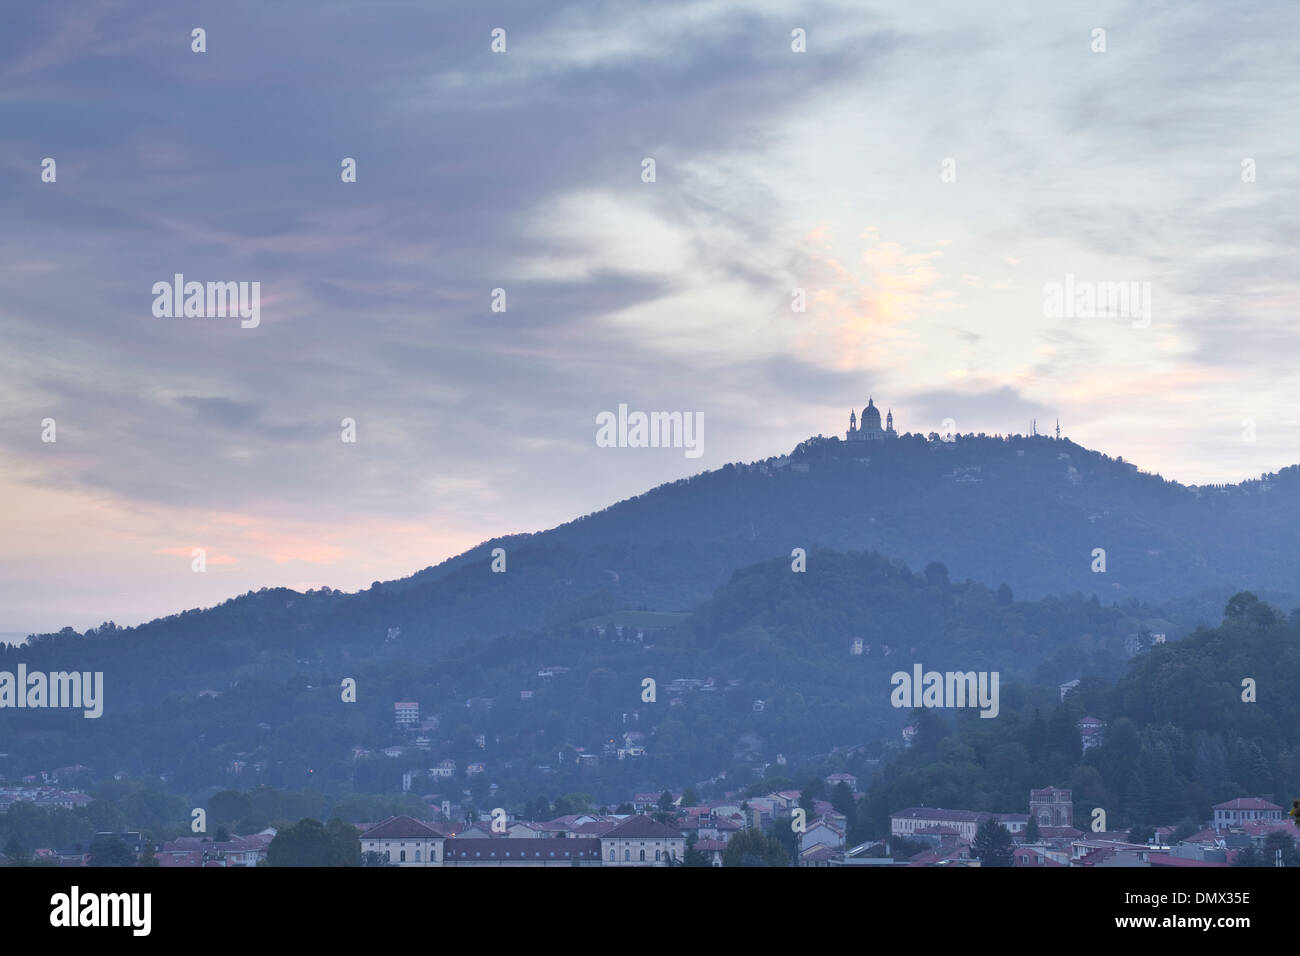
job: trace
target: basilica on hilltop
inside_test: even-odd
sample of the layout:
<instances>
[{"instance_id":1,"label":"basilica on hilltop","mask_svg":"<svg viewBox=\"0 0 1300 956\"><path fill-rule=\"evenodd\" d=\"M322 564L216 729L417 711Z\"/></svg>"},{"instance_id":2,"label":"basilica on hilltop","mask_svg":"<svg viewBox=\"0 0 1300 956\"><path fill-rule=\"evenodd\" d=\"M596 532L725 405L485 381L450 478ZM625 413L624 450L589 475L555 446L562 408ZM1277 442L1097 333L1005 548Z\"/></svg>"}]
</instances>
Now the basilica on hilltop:
<instances>
[{"instance_id":1,"label":"basilica on hilltop","mask_svg":"<svg viewBox=\"0 0 1300 956\"><path fill-rule=\"evenodd\" d=\"M857 442L890 439L898 437L893 422L892 409L887 414L885 426L882 428L880 413L874 405L873 400L869 397L868 406L862 411L860 426L855 412L851 411L849 427L844 439L849 442Z\"/></svg>"}]
</instances>

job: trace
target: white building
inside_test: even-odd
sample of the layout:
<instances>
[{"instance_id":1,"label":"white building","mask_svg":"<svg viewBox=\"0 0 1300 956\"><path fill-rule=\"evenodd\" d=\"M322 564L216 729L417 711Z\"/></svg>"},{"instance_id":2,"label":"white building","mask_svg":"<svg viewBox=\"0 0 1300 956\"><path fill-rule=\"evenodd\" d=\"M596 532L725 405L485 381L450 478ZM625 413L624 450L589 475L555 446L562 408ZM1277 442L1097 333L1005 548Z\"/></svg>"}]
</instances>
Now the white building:
<instances>
[{"instance_id":1,"label":"white building","mask_svg":"<svg viewBox=\"0 0 1300 956\"><path fill-rule=\"evenodd\" d=\"M1222 829L1232 826L1239 826L1248 822L1265 822L1280 823L1284 821L1283 808L1257 797L1238 798L1214 806L1214 829Z\"/></svg>"},{"instance_id":2,"label":"white building","mask_svg":"<svg viewBox=\"0 0 1300 956\"><path fill-rule=\"evenodd\" d=\"M397 816L384 821L370 828L361 834L361 844L363 852L378 852L391 864L408 867L441 865L444 835L432 826L407 816Z\"/></svg>"},{"instance_id":3,"label":"white building","mask_svg":"<svg viewBox=\"0 0 1300 956\"><path fill-rule=\"evenodd\" d=\"M685 850L685 839L679 830L656 822L646 815L630 817L600 837L601 859L605 866L667 866L673 860L683 859Z\"/></svg>"}]
</instances>

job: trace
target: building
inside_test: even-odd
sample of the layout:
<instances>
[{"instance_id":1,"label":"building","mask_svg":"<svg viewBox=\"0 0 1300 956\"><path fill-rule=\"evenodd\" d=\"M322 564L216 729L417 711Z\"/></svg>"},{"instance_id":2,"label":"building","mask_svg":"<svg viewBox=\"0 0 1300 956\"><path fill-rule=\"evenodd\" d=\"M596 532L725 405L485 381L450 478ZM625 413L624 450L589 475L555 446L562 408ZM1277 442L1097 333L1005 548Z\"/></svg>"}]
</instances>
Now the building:
<instances>
[{"instance_id":1,"label":"building","mask_svg":"<svg viewBox=\"0 0 1300 956\"><path fill-rule=\"evenodd\" d=\"M370 827L361 834L361 847L363 852L377 852L388 862L394 865L411 867L440 865L442 858L442 849L446 838L443 833L431 825L406 816L396 816Z\"/></svg>"},{"instance_id":2,"label":"building","mask_svg":"<svg viewBox=\"0 0 1300 956\"><path fill-rule=\"evenodd\" d=\"M896 438L897 434L894 427L891 409L888 414L885 427L881 427L881 419L878 409L874 406L873 399L869 397L868 406L863 409L860 425L855 412L851 411L849 428L845 436L847 442L863 442Z\"/></svg>"},{"instance_id":3,"label":"building","mask_svg":"<svg viewBox=\"0 0 1300 956\"><path fill-rule=\"evenodd\" d=\"M1040 790L1030 790L1030 816L1037 820L1039 827L1073 827L1073 810L1072 791L1050 787Z\"/></svg>"},{"instance_id":4,"label":"building","mask_svg":"<svg viewBox=\"0 0 1300 956\"><path fill-rule=\"evenodd\" d=\"M1051 857L1048 851L1041 847L1019 846L1013 852L1013 867L1060 867L1069 865Z\"/></svg>"},{"instance_id":5,"label":"building","mask_svg":"<svg viewBox=\"0 0 1300 956\"><path fill-rule=\"evenodd\" d=\"M1023 834L1027 827L1029 816L1026 814L1004 813L995 813L993 816L995 820L1006 828L1013 835Z\"/></svg>"},{"instance_id":6,"label":"building","mask_svg":"<svg viewBox=\"0 0 1300 956\"><path fill-rule=\"evenodd\" d=\"M696 851L704 854L710 866L719 867L723 865L722 858L726 848L726 842L717 840L699 839L695 846Z\"/></svg>"},{"instance_id":7,"label":"building","mask_svg":"<svg viewBox=\"0 0 1300 956\"><path fill-rule=\"evenodd\" d=\"M1101 745L1104 740L1104 723L1097 718L1085 716L1078 721L1077 726L1080 734L1082 751L1086 751L1092 747Z\"/></svg>"},{"instance_id":8,"label":"building","mask_svg":"<svg viewBox=\"0 0 1300 956\"><path fill-rule=\"evenodd\" d=\"M684 858L685 840L680 831L664 824L657 823L648 816L640 815L628 818L600 837L600 859L606 866L667 866L670 862Z\"/></svg>"},{"instance_id":9,"label":"building","mask_svg":"<svg viewBox=\"0 0 1300 956\"><path fill-rule=\"evenodd\" d=\"M1251 822L1264 822L1281 823L1284 819L1281 807L1257 797L1238 798L1214 806L1214 828L1218 830Z\"/></svg>"},{"instance_id":10,"label":"building","mask_svg":"<svg viewBox=\"0 0 1300 956\"><path fill-rule=\"evenodd\" d=\"M901 810L891 815L891 835L909 837L928 831L935 833L951 828L959 840L966 843L973 841L979 827L985 820L993 817L992 813L938 808L914 807Z\"/></svg>"},{"instance_id":11,"label":"building","mask_svg":"<svg viewBox=\"0 0 1300 956\"><path fill-rule=\"evenodd\" d=\"M843 830L823 820L819 820L807 827L806 831L800 835L799 848L801 853L810 850L814 847L819 846L832 850L839 850L844 848L845 842L845 835Z\"/></svg>"},{"instance_id":12,"label":"building","mask_svg":"<svg viewBox=\"0 0 1300 956\"><path fill-rule=\"evenodd\" d=\"M556 839L457 839L447 840L443 865L448 866L484 865L495 866L601 866L601 840L592 838Z\"/></svg>"},{"instance_id":13,"label":"building","mask_svg":"<svg viewBox=\"0 0 1300 956\"><path fill-rule=\"evenodd\" d=\"M857 777L848 773L833 773L825 778L825 782L828 788L833 790L836 785L841 782L845 783L851 791L856 791L857 787Z\"/></svg>"},{"instance_id":14,"label":"building","mask_svg":"<svg viewBox=\"0 0 1300 956\"><path fill-rule=\"evenodd\" d=\"M395 721L398 727L405 728L412 728L419 724L419 702L394 702Z\"/></svg>"}]
</instances>

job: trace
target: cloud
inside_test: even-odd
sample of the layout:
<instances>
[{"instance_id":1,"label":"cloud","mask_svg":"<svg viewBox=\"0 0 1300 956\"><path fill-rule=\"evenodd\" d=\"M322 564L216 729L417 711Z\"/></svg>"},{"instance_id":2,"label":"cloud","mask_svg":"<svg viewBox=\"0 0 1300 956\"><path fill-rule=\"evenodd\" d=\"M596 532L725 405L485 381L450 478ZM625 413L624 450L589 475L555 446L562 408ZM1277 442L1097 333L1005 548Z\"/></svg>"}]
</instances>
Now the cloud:
<instances>
[{"instance_id":1,"label":"cloud","mask_svg":"<svg viewBox=\"0 0 1300 956\"><path fill-rule=\"evenodd\" d=\"M0 602L32 614L171 613L176 604L327 574L341 588L408 573L495 534L543 528L704 468L779 453L812 434L837 432L871 394L907 429L928 431L950 416L962 431L1019 431L1061 415L1070 436L1186 481L1247 476L1296 460L1289 361L1300 345L1293 255L1300 184L1283 109L1300 87L1287 39L1300 24L1295 6L1272 2L1225 15L1208 1L1158 9L1120 1L1089 17L1027 7L989 13L958 3L864 11L858 4L682 0L645 8L614 2L437 7L414 0L369 4L323 0L308 19L288 7L238 0L202 11L210 52L190 53L191 12L116 2L23 9L0 36L7 124L0 162L8 228L0 238L0 486L16 511L0 540ZM710 422L705 457L610 458L594 446L594 414L618 406L701 410ZM153 318L149 288L177 271L197 280L262 282L262 324ZM1099 281L1151 281L1151 327L1045 317L1043 284L1068 274ZM173 550L200 539L240 561L196 576ZM1088 50L1094 17L1106 21L1108 52ZM1259 442L1234 440L1244 416L1259 421ZM508 53L491 53L489 30L507 27ZM38 179L43 156L58 159L58 183ZM44 417L58 420L58 444L39 442ZM808 53L790 51L792 27L807 29ZM342 158L357 159L357 183L339 181ZM341 419L357 421L358 442L341 441ZM507 290L508 311L491 312L492 289ZM1241 182L1242 158L1257 161L1257 182ZM657 182L640 181L644 157L656 159ZM107 550L84 556L87 526ZM806 290L807 312L791 310L793 289ZM40 587L36 570L78 595Z\"/></svg>"}]
</instances>

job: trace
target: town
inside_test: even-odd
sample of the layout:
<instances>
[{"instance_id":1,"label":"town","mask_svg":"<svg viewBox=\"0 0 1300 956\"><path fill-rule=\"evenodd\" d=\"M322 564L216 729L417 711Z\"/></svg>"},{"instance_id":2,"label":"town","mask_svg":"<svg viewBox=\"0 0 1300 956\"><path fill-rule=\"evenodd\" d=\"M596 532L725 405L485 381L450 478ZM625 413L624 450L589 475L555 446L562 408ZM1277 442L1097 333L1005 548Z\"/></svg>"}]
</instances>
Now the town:
<instances>
[{"instance_id":1,"label":"town","mask_svg":"<svg viewBox=\"0 0 1300 956\"><path fill-rule=\"evenodd\" d=\"M688 803L689 793L638 793L618 807L533 819L500 810L457 818L461 808L445 801L424 820L405 815L355 825L364 865L411 867L448 866L700 866L753 865L735 848L758 839L789 853L789 863L766 865L909 867L1003 865L1017 867L1228 867L1268 851L1267 866L1275 855L1295 854L1295 826L1280 806L1260 797L1241 797L1213 806L1213 818L1197 829L1156 826L1143 836L1132 830L1081 830L1075 827L1072 791L1051 786L1030 791L1025 812L988 812L920 806L901 808L891 814L889 837L848 846L846 814L839 809L863 797L852 774L834 773L801 790L786 790L757 796ZM90 846L38 847L22 860L0 854L0 865L30 863L70 867L96 865L94 844L116 844L121 851L116 864L173 867L251 867L265 864L278 831L273 826L244 836L225 832L197 835L151 843L138 831L102 832ZM21 801L67 809L87 806L90 797L41 786L0 787L0 813ZM1000 863L981 858L981 837L1001 833L1005 842Z\"/></svg>"}]
</instances>

